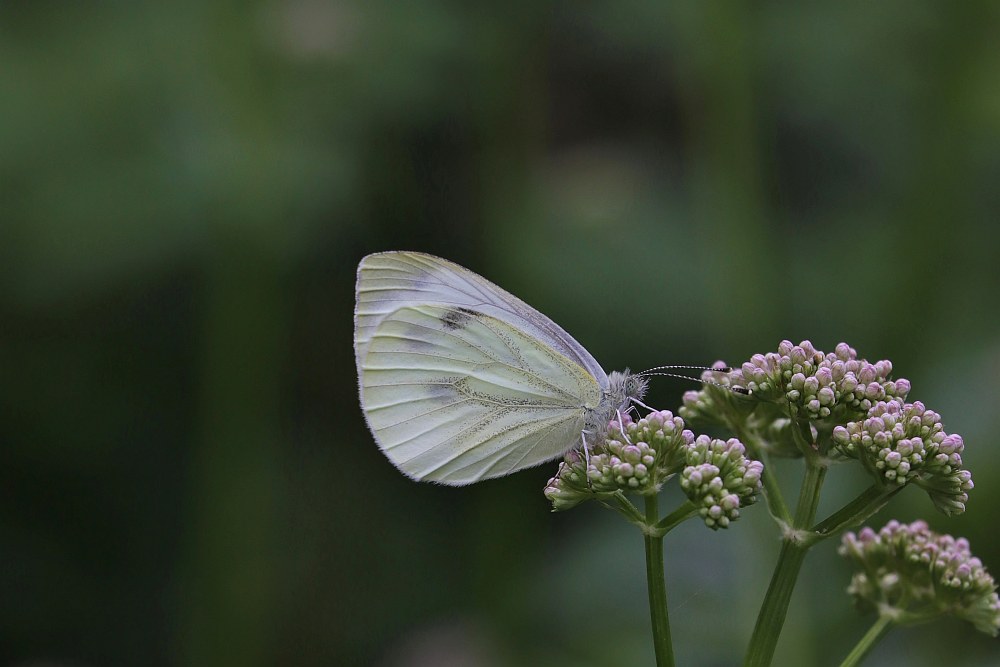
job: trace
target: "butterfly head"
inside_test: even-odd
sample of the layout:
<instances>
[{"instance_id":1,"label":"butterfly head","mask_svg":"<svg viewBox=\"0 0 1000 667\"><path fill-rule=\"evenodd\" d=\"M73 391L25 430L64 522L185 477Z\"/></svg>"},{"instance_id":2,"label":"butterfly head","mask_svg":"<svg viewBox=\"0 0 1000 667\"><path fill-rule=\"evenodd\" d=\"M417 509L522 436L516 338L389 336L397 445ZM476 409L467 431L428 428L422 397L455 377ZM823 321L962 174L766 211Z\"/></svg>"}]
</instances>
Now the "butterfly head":
<instances>
[{"instance_id":1,"label":"butterfly head","mask_svg":"<svg viewBox=\"0 0 1000 667\"><path fill-rule=\"evenodd\" d=\"M633 374L626 368L623 372L615 371L609 374L607 394L610 404L618 409L627 408L632 398L642 400L648 388L648 379L638 374Z\"/></svg>"},{"instance_id":2,"label":"butterfly head","mask_svg":"<svg viewBox=\"0 0 1000 667\"><path fill-rule=\"evenodd\" d=\"M587 432L597 432L607 427L608 420L615 418L617 412L624 412L629 406L633 399L641 401L648 387L648 381L645 377L632 373L627 369L621 372L615 371L608 375L608 384L604 392L599 406L587 412L586 428Z\"/></svg>"}]
</instances>

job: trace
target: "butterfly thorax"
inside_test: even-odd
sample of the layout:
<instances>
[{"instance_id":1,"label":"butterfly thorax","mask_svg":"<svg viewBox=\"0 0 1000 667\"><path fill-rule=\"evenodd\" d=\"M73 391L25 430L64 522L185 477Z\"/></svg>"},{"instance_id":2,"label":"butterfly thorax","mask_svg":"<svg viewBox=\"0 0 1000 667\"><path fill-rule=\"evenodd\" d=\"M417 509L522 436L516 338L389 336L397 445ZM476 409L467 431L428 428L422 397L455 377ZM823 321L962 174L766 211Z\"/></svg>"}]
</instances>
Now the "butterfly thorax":
<instances>
[{"instance_id":1,"label":"butterfly thorax","mask_svg":"<svg viewBox=\"0 0 1000 667\"><path fill-rule=\"evenodd\" d=\"M618 411L623 411L628 408L632 399L642 400L647 390L648 382L644 377L632 374L628 369L621 372L614 371L608 375L608 386L603 392L600 404L594 409L588 410L586 420L586 431L597 432L606 428L609 421L616 417Z\"/></svg>"}]
</instances>

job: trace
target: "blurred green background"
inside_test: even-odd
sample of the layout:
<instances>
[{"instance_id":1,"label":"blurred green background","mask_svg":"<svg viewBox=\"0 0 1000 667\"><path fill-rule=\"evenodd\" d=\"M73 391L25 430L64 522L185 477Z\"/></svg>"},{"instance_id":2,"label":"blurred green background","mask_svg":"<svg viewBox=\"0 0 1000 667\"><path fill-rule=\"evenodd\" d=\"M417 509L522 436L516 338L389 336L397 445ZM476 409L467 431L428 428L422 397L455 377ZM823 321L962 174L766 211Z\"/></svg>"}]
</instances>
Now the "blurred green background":
<instances>
[{"instance_id":1,"label":"blurred green background","mask_svg":"<svg viewBox=\"0 0 1000 667\"><path fill-rule=\"evenodd\" d=\"M652 662L640 536L616 516L593 505L553 516L540 492L554 464L460 490L410 482L391 467L367 433L358 407L351 337L355 266L368 251L414 248L448 257L494 280L558 321L610 369L742 359L806 337L826 351L844 339L870 360L885 358L967 443L966 460L977 485L965 516L947 520L917 491L907 490L873 521L927 517L935 529L969 537L975 553L1000 575L997 381L1000 376L1000 241L1000 8L993 2L768 3L530 2L493 3L281 0L242 2L2 3L0 10L0 526L0 665L376 665L381 666L646 665ZM777 533L759 505L729 531L713 533L689 521L666 540L668 585L679 665L734 665L740 661L778 549ZM809 555L779 649L777 665L836 665L868 626L843 592L851 575L830 542ZM998 643L955 621L893 632L870 659L878 665L997 665ZM836 507L865 484L852 468L833 470L821 513ZM674 410L690 382L662 380L647 400Z\"/></svg>"}]
</instances>

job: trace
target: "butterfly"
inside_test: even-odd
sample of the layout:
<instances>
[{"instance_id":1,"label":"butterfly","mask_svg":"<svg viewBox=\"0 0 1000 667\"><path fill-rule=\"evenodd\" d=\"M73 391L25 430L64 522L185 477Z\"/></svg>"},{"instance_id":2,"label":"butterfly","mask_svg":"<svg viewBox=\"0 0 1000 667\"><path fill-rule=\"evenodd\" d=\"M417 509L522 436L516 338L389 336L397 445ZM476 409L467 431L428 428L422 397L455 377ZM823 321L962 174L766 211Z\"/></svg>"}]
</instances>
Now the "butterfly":
<instances>
[{"instance_id":1,"label":"butterfly","mask_svg":"<svg viewBox=\"0 0 1000 667\"><path fill-rule=\"evenodd\" d=\"M411 478L461 486L508 474L558 458L579 445L586 436L607 428L610 418L644 396L647 379L630 371L606 373L590 353L552 320L513 295L475 273L447 260L423 253L394 251L368 255L361 260L357 271L354 343L362 412L379 447L399 470Z\"/></svg>"}]
</instances>

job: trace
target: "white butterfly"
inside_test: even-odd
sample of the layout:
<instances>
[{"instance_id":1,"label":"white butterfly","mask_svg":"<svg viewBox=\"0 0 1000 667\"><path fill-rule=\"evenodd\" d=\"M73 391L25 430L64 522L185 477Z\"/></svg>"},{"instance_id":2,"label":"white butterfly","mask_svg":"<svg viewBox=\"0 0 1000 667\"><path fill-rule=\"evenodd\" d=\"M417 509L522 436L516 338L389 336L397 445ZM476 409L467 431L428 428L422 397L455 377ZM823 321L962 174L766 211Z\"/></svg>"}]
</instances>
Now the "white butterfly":
<instances>
[{"instance_id":1,"label":"white butterfly","mask_svg":"<svg viewBox=\"0 0 1000 667\"><path fill-rule=\"evenodd\" d=\"M416 252L387 252L368 255L359 264L356 290L355 347L362 410L378 445L396 467L412 478L458 486L507 474L557 458L581 442L582 432L598 432L620 410L643 397L647 380L626 371L606 374L593 356L552 320L481 276L444 259Z\"/></svg>"}]
</instances>

